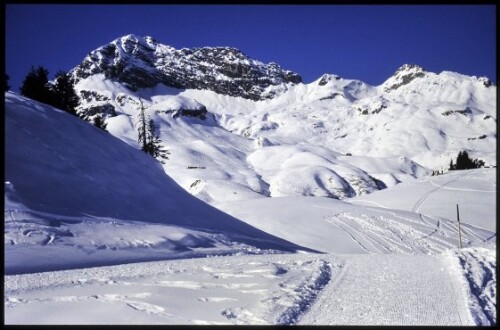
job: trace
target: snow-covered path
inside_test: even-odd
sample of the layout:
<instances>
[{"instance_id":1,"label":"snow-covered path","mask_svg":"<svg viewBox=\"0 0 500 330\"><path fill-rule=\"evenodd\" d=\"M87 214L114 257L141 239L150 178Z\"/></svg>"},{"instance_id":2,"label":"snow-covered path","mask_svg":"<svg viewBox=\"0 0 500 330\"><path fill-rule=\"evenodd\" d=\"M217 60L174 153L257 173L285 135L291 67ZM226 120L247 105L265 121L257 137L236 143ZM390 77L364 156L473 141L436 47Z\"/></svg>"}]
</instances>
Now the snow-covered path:
<instances>
[{"instance_id":1,"label":"snow-covered path","mask_svg":"<svg viewBox=\"0 0 500 330\"><path fill-rule=\"evenodd\" d=\"M332 273L332 280L319 295L316 302L308 313L300 320L300 324L345 325L474 325L467 308L465 293L461 288L460 275L452 273L452 264L454 260L445 255L432 256L416 255L355 255L344 259L344 264Z\"/></svg>"},{"instance_id":2,"label":"snow-covered path","mask_svg":"<svg viewBox=\"0 0 500 330\"><path fill-rule=\"evenodd\" d=\"M140 263L52 272L5 276L5 324L196 324L200 325L215 324L293 324L314 300L319 292L330 279L331 266L319 254L283 255L268 255L217 257Z\"/></svg>"},{"instance_id":3,"label":"snow-covered path","mask_svg":"<svg viewBox=\"0 0 500 330\"><path fill-rule=\"evenodd\" d=\"M496 323L496 253L490 249L463 249L436 255L372 254L357 255L303 254L243 255L140 263L52 272L5 276L5 324L172 324L307 325L490 325Z\"/></svg>"}]
</instances>

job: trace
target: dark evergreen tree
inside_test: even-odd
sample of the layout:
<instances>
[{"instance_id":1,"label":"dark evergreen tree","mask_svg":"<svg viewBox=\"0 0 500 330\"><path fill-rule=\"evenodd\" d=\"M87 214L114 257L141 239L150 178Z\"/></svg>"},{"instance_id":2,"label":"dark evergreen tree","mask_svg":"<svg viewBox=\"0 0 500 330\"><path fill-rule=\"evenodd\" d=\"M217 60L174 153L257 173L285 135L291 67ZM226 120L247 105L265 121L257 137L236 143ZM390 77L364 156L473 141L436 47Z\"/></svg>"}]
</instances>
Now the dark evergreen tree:
<instances>
[{"instance_id":1,"label":"dark evergreen tree","mask_svg":"<svg viewBox=\"0 0 500 330\"><path fill-rule=\"evenodd\" d=\"M471 167L472 163L472 160L470 159L468 154L467 151L461 151L463 152L459 152L459 154L457 157L457 161L456 168L459 170L464 169L468 169L473 167Z\"/></svg>"},{"instance_id":2,"label":"dark evergreen tree","mask_svg":"<svg viewBox=\"0 0 500 330\"><path fill-rule=\"evenodd\" d=\"M479 168L484 166L484 161L476 159L474 160L470 158L466 150L463 151L460 151L458 155L456 160L456 164L454 166L451 162L450 165L450 170L457 170L470 169Z\"/></svg>"},{"instance_id":3,"label":"dark evergreen tree","mask_svg":"<svg viewBox=\"0 0 500 330\"><path fill-rule=\"evenodd\" d=\"M35 69L32 65L30 72L27 75L23 81L21 88L21 94L27 97L40 102L49 104L53 104L53 93L52 93L48 83L48 70L41 66Z\"/></svg>"},{"instance_id":4,"label":"dark evergreen tree","mask_svg":"<svg viewBox=\"0 0 500 330\"><path fill-rule=\"evenodd\" d=\"M455 165L453 164L453 160L450 160L449 170L455 170Z\"/></svg>"},{"instance_id":5,"label":"dark evergreen tree","mask_svg":"<svg viewBox=\"0 0 500 330\"><path fill-rule=\"evenodd\" d=\"M141 108L139 114L138 137L139 144L141 145L141 150L145 152L155 158L168 159L169 151L164 149L159 138L156 133L156 127L153 120L150 117L146 118L146 117L143 105L141 100ZM159 161L164 164L163 160Z\"/></svg>"},{"instance_id":6,"label":"dark evergreen tree","mask_svg":"<svg viewBox=\"0 0 500 330\"><path fill-rule=\"evenodd\" d=\"M142 150L146 152L147 148L148 139L147 132L147 124L145 116L144 108L142 102L142 100L140 100L140 104L141 106L139 114L138 133L138 140Z\"/></svg>"},{"instance_id":7,"label":"dark evergreen tree","mask_svg":"<svg viewBox=\"0 0 500 330\"><path fill-rule=\"evenodd\" d=\"M9 77L6 73L5 75L5 91L7 91L11 88L10 87L8 84Z\"/></svg>"},{"instance_id":8,"label":"dark evergreen tree","mask_svg":"<svg viewBox=\"0 0 500 330\"><path fill-rule=\"evenodd\" d=\"M147 132L148 140L146 144L145 152L149 154L153 157L157 159L159 158L164 159L168 159L169 151L164 149L160 142L162 142L156 134L156 127L153 120L149 118ZM164 164L163 160L159 161Z\"/></svg>"},{"instance_id":9,"label":"dark evergreen tree","mask_svg":"<svg viewBox=\"0 0 500 330\"><path fill-rule=\"evenodd\" d=\"M79 104L79 99L74 89L73 82L72 78L66 72L62 71L58 71L56 75L55 82L52 89L54 97L54 101L53 105L58 108L74 115L77 115L76 108Z\"/></svg>"},{"instance_id":10,"label":"dark evergreen tree","mask_svg":"<svg viewBox=\"0 0 500 330\"><path fill-rule=\"evenodd\" d=\"M94 117L92 122L94 126L101 129L105 131L107 131L107 122L106 124L102 115L99 114Z\"/></svg>"}]
</instances>

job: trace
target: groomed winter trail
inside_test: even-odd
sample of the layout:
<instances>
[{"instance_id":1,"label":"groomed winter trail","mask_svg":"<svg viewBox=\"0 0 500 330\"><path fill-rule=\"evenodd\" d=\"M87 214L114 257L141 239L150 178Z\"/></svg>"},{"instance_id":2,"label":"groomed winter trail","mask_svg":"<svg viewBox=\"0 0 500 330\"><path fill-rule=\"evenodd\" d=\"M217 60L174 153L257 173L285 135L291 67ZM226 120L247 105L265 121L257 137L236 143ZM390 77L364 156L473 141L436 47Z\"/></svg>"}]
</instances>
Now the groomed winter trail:
<instances>
[{"instance_id":1,"label":"groomed winter trail","mask_svg":"<svg viewBox=\"0 0 500 330\"><path fill-rule=\"evenodd\" d=\"M332 260L342 260L343 264L332 272L332 278L330 282L318 296L317 300L308 313L300 320L299 324L334 325L474 325L467 308L465 294L458 273L453 273L453 259L446 255L427 256L423 255L397 255L372 254L368 255L356 255L340 258L332 257Z\"/></svg>"},{"instance_id":2,"label":"groomed winter trail","mask_svg":"<svg viewBox=\"0 0 500 330\"><path fill-rule=\"evenodd\" d=\"M5 276L5 304L7 324L171 324L302 325L486 325L495 324L495 293L486 298L476 287L486 287L495 290L495 251L482 249L482 257L470 259L467 255L449 251L435 255L376 254L354 255L314 254L286 254L214 257L197 259L150 262L53 272Z\"/></svg>"}]
</instances>

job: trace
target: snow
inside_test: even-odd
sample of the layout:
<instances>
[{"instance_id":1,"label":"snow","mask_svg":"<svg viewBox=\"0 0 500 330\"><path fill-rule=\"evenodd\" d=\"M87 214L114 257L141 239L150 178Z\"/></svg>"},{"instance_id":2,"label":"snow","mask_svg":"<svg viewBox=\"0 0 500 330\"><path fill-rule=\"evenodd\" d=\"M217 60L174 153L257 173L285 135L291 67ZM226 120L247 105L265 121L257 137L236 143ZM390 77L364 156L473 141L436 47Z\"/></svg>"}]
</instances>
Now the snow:
<instances>
[{"instance_id":1,"label":"snow","mask_svg":"<svg viewBox=\"0 0 500 330\"><path fill-rule=\"evenodd\" d=\"M445 72L438 74L426 71L424 77L417 77L409 83L389 92L383 90L384 85L372 87L360 81L326 75L309 84L288 84L282 93L272 99L256 102L246 99L218 94L209 90L175 89L161 85L132 92L119 84L108 80L100 73L78 81L75 89L95 92L109 97L108 103L114 106L118 116L107 118L109 132L132 146L140 97L150 114L170 109L206 107L209 115L205 121L185 117L173 118L166 115L153 115L165 148L173 151L170 159L164 166L164 171L187 191L196 180L201 180L207 184L194 195L208 203L247 198L254 192L266 196L335 196L339 198L353 197L350 193L338 194L336 190L347 182L356 196L380 189L371 183L357 190L350 182L368 182L368 176L381 181L385 187L425 177L434 170L444 170L460 150L468 150L471 157L483 159L487 165L496 165L496 88L485 87L481 79ZM303 158L305 166L322 166L321 170L310 171L289 166L276 169L276 161L285 161L296 152L308 152ZM213 148L193 149L189 146L200 140L223 150L223 154L212 152ZM220 177L231 177L233 185L221 194L215 191L220 185ZM194 173L185 169L197 161L205 163L206 170ZM301 187L295 187L291 178L298 176L306 179ZM93 105L96 101L88 101L83 107ZM119 100L121 93L130 97ZM258 145L264 138L267 146ZM125 113L130 120L120 119ZM261 161L269 156L273 161ZM319 85L324 79L328 83ZM259 182L256 186L249 182ZM329 185L329 178L334 184Z\"/></svg>"},{"instance_id":2,"label":"snow","mask_svg":"<svg viewBox=\"0 0 500 330\"><path fill-rule=\"evenodd\" d=\"M453 260L455 266L454 271L460 275L461 284L467 294L467 300L470 312L475 324L485 326L496 325L496 250L492 249L476 248L467 248L467 249L448 251L449 258Z\"/></svg>"},{"instance_id":3,"label":"snow","mask_svg":"<svg viewBox=\"0 0 500 330\"><path fill-rule=\"evenodd\" d=\"M448 261L446 257L440 256L364 255L357 255L346 259L332 274L332 280L319 295L318 299L309 312L300 320L299 324L358 325L396 325L403 326L416 325L420 326L431 325L435 326L452 325L475 325L464 302L462 292L457 289L458 278L456 274L451 273L453 264Z\"/></svg>"},{"instance_id":4,"label":"snow","mask_svg":"<svg viewBox=\"0 0 500 330\"><path fill-rule=\"evenodd\" d=\"M413 254L432 254L439 253L458 246L458 229L456 220L440 217L431 213L427 214L357 204L316 197L281 197L279 198L263 198L216 203L216 207L255 227L300 245L324 252L344 254L367 254L375 253L390 254L394 253ZM489 230L469 224L462 224L462 246L491 246L495 244L496 229Z\"/></svg>"},{"instance_id":5,"label":"snow","mask_svg":"<svg viewBox=\"0 0 500 330\"><path fill-rule=\"evenodd\" d=\"M496 165L496 87L486 87L483 79L450 72L427 73L389 92L383 88L406 80L400 75L422 72L421 68L405 67L381 86L370 86L359 81L326 74L312 84L269 86L265 92L277 97L259 102L217 94L207 90L174 89L162 85L133 91L99 73L80 80L75 89L95 93L81 107L112 104L117 114L106 118L108 134L71 115L10 92L5 94L6 141L4 194L5 318L6 324L50 324L343 325L496 325L496 168L448 172L430 177L431 170L443 170L460 150L467 149L471 157L483 159L489 165ZM153 120L169 158L163 165L138 150L136 129L140 99ZM208 111L206 119L171 115L180 109L204 109ZM177 51L148 39L140 45L165 53ZM458 249L457 203L460 207L462 249ZM131 34L119 40L125 48L128 40L140 38Z\"/></svg>"},{"instance_id":6,"label":"snow","mask_svg":"<svg viewBox=\"0 0 500 330\"><path fill-rule=\"evenodd\" d=\"M11 93L6 93L6 110L5 213L6 273L10 274L137 261L201 256L217 253L231 254L240 251L278 250L291 251L302 248L254 228L206 204L188 193L165 174L159 162L111 135L67 113ZM42 258L49 255L51 259Z\"/></svg>"},{"instance_id":7,"label":"snow","mask_svg":"<svg viewBox=\"0 0 500 330\"><path fill-rule=\"evenodd\" d=\"M266 255L221 257L141 263L22 275L5 276L5 324L123 324L150 325L154 324L201 325L409 325L491 325L482 318L483 323L476 323L474 316L479 305L470 305L465 283L466 278L460 271L461 265L452 253L433 256L418 256L373 254L369 255ZM488 260L490 268L495 262L495 251L484 249L464 250L468 257L477 260ZM489 277L488 287L494 290L496 281ZM490 300L489 307L496 307ZM468 275L476 272L468 269Z\"/></svg>"},{"instance_id":8,"label":"snow","mask_svg":"<svg viewBox=\"0 0 500 330\"><path fill-rule=\"evenodd\" d=\"M466 231L470 228L480 228L496 232L496 168L483 169L452 171L443 175L435 176L416 182L401 183L390 189L375 192L371 194L350 199L349 202L361 205L368 205L415 212L434 217L438 217L455 221L457 220L456 205L459 204L459 213L461 222Z\"/></svg>"},{"instance_id":9,"label":"snow","mask_svg":"<svg viewBox=\"0 0 500 330\"><path fill-rule=\"evenodd\" d=\"M175 96L167 96L160 102L156 102L152 107L151 105L150 110L163 111L173 111L182 109L186 109L197 110L204 106L195 100L179 96L173 97Z\"/></svg>"}]
</instances>

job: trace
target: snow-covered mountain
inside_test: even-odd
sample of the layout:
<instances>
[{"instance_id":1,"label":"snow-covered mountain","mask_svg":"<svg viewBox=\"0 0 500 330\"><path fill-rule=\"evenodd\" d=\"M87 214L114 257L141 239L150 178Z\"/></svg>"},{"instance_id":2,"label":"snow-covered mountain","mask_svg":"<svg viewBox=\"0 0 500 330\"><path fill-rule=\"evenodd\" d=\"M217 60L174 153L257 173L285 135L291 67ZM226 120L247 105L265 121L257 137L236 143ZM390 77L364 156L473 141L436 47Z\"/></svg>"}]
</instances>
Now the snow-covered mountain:
<instances>
[{"instance_id":1,"label":"snow-covered mountain","mask_svg":"<svg viewBox=\"0 0 500 330\"><path fill-rule=\"evenodd\" d=\"M470 156L484 160L488 166L496 165L496 87L485 77L473 77L451 72L432 73L416 65L403 65L380 86L371 86L358 80L347 79L328 73L309 84L300 83L300 77L273 64L264 64L248 57L234 48L203 48L178 50L160 43L151 38L128 35L94 50L71 72L76 80L76 87L82 102L78 111L91 117L98 113L105 114L110 133L137 148L137 118L141 101L157 125L159 137L172 156L164 165L165 171L184 188L204 201L215 202L269 196L323 196L341 199L360 195L426 176L433 170L445 170L460 150L467 150Z\"/></svg>"},{"instance_id":2,"label":"snow-covered mountain","mask_svg":"<svg viewBox=\"0 0 500 330\"><path fill-rule=\"evenodd\" d=\"M5 211L6 273L11 273L98 265L111 259L116 263L137 260L149 260L223 253L247 252L270 249L292 251L303 248L261 231L210 206L189 194L164 173L159 163L146 154L129 146L122 141L65 112L12 93L6 93Z\"/></svg>"},{"instance_id":3,"label":"snow-covered mountain","mask_svg":"<svg viewBox=\"0 0 500 330\"><path fill-rule=\"evenodd\" d=\"M496 166L496 88L488 80L447 72L436 74L414 65L405 65L380 86L373 86L327 73L311 84L273 80L276 85L258 85L254 94L231 96L195 84L176 89L148 76L155 70L137 56L152 53L139 49L149 40L128 36L115 43L129 49L118 56L125 69L97 69L75 84L82 101L79 111L90 117L103 113L111 135L65 112L6 91L5 96L5 180L4 184L5 316L6 324L87 324L390 325L496 325L496 168L450 172L430 177L430 170L444 169L460 149ZM143 104L171 158L161 164L137 149L138 111ZM212 68L210 75L221 70L217 63L199 65ZM132 86L137 76L151 85ZM460 228L455 219L456 204L460 204Z\"/></svg>"}]
</instances>

